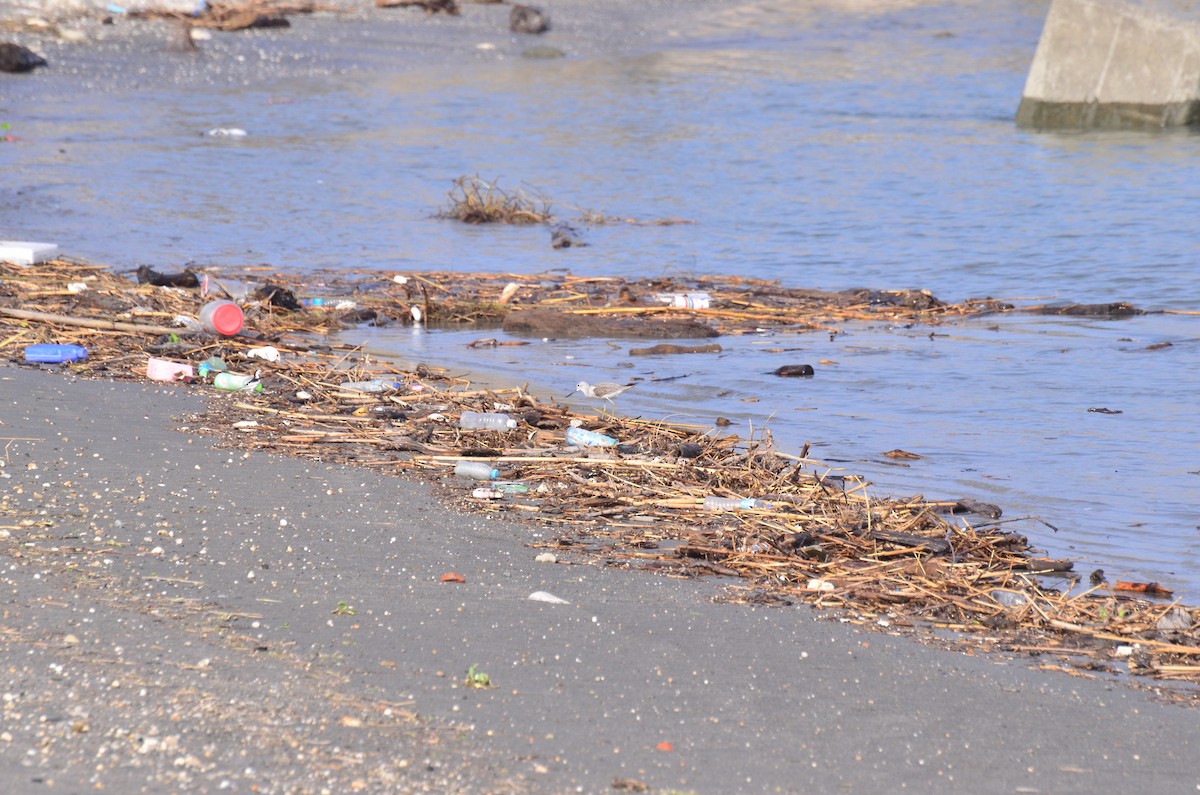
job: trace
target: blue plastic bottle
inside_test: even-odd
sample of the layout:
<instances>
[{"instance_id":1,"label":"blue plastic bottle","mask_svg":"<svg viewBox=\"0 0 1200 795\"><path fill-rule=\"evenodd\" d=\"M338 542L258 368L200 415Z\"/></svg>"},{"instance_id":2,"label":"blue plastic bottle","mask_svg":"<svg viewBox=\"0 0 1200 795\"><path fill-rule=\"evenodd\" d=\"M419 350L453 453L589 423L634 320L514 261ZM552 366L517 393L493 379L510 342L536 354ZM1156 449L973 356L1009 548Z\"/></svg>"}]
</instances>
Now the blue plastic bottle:
<instances>
[{"instance_id":1,"label":"blue plastic bottle","mask_svg":"<svg viewBox=\"0 0 1200 795\"><path fill-rule=\"evenodd\" d=\"M26 362L47 363L58 363L71 362L87 358L87 350L81 346L69 344L35 344L26 347L24 353Z\"/></svg>"}]
</instances>

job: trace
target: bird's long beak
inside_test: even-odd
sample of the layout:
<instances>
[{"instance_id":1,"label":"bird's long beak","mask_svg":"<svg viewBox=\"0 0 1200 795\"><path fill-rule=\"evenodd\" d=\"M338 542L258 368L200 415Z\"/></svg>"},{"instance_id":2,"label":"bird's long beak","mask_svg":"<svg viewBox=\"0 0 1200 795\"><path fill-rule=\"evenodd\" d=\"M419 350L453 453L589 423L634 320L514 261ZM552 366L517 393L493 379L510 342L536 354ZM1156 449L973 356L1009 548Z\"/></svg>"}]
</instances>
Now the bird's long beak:
<instances>
[{"instance_id":1,"label":"bird's long beak","mask_svg":"<svg viewBox=\"0 0 1200 795\"><path fill-rule=\"evenodd\" d=\"M577 392L579 390L575 389L577 390L573 390L563 397L569 397Z\"/></svg>"}]
</instances>

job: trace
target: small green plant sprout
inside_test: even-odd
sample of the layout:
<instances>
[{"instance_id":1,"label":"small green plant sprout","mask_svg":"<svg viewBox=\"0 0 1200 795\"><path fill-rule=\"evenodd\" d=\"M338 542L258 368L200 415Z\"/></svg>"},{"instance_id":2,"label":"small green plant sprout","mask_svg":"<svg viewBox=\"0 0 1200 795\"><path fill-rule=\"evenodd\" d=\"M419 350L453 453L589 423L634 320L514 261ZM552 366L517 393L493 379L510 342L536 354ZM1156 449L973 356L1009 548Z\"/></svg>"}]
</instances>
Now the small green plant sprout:
<instances>
[{"instance_id":1,"label":"small green plant sprout","mask_svg":"<svg viewBox=\"0 0 1200 795\"><path fill-rule=\"evenodd\" d=\"M492 685L489 674L477 671L478 664L473 664L468 669L465 681L466 687L477 688L490 688Z\"/></svg>"},{"instance_id":2,"label":"small green plant sprout","mask_svg":"<svg viewBox=\"0 0 1200 795\"><path fill-rule=\"evenodd\" d=\"M339 601L335 609L331 611L333 615L346 616L352 616L356 614L356 609L344 601Z\"/></svg>"}]
</instances>

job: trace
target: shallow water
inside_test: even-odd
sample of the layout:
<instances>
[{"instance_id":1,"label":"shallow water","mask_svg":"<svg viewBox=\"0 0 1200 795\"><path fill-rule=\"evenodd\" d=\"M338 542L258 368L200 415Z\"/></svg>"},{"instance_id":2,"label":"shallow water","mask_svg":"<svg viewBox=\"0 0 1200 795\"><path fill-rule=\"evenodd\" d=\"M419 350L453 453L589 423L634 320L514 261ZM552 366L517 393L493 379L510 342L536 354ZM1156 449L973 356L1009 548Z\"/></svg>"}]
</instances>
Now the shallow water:
<instances>
[{"instance_id":1,"label":"shallow water","mask_svg":"<svg viewBox=\"0 0 1200 795\"><path fill-rule=\"evenodd\" d=\"M294 30L217 37L197 60L144 51L130 69L129 44L112 42L56 59L89 58L89 69L0 82L0 111L22 141L0 146L0 236L57 241L67 253L123 267L264 263L280 269L471 270L631 275L739 273L812 288L926 288L947 301L986 295L1013 300L1130 301L1149 309L1199 310L1194 215L1199 138L1186 133L1049 135L1016 130L1012 121L1046 4L1045 3L851 4L848 12L799 2L711 3L639 26L635 18L605 29L598 18L569 19L543 42L566 49L566 60L523 60L519 43L477 15L412 23L376 15L335 21L298 18ZM641 386L621 397L621 410L650 416L729 417L741 433L767 425L785 449L812 442L814 457L872 478L880 491L984 499L1042 520L1014 524L1052 554L1079 557L1082 572L1101 565L1113 578L1158 580L1193 598L1200 595L1199 475L1193 392L1200 369L1200 329L1194 316L1155 314L1120 322L1008 315L928 328L849 325L839 334L723 338L721 355L635 359L603 340L467 351L463 344L496 331L360 330L349 336L404 357L512 377L563 395L577 380L688 377ZM689 225L580 227L588 248L552 251L544 228L472 228L434 219L455 177L472 173L548 196L561 218L592 210L634 219L685 218ZM787 362L817 364L815 379L780 379L765 374ZM895 447L925 456L903 465L881 455ZM206 138L213 127L244 127L246 138Z\"/></svg>"}]
</instances>

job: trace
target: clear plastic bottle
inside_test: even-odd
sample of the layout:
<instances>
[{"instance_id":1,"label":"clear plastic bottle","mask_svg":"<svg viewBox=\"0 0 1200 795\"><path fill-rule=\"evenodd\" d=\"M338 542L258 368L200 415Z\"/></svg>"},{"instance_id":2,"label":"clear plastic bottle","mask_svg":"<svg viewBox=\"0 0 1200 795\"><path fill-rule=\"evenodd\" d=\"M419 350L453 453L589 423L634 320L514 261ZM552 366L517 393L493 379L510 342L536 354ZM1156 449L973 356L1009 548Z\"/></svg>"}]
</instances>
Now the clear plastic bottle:
<instances>
[{"instance_id":1,"label":"clear plastic bottle","mask_svg":"<svg viewBox=\"0 0 1200 795\"><path fill-rule=\"evenodd\" d=\"M615 438L579 427L569 427L566 432L566 443L570 445L587 446L612 446L618 443Z\"/></svg>"},{"instance_id":2,"label":"clear plastic bottle","mask_svg":"<svg viewBox=\"0 0 1200 795\"><path fill-rule=\"evenodd\" d=\"M340 388L347 390L372 393L376 393L388 391L396 391L403 388L403 383L389 379L378 378L369 380L345 382L340 385Z\"/></svg>"},{"instance_id":3,"label":"clear plastic bottle","mask_svg":"<svg viewBox=\"0 0 1200 795\"><path fill-rule=\"evenodd\" d=\"M470 411L463 411L460 417L458 425L459 429L474 430L488 430L505 431L515 429L518 423L508 415L503 413L486 413Z\"/></svg>"},{"instance_id":4,"label":"clear plastic bottle","mask_svg":"<svg viewBox=\"0 0 1200 795\"><path fill-rule=\"evenodd\" d=\"M713 511L745 510L754 509L770 509L770 504L762 500L751 498L729 498L709 495L705 497L703 503L703 509Z\"/></svg>"},{"instance_id":5,"label":"clear plastic bottle","mask_svg":"<svg viewBox=\"0 0 1200 795\"><path fill-rule=\"evenodd\" d=\"M496 480L499 476L499 470L491 466L491 464L481 461L460 461L456 464L454 472L456 476L463 478L478 480Z\"/></svg>"}]
</instances>

